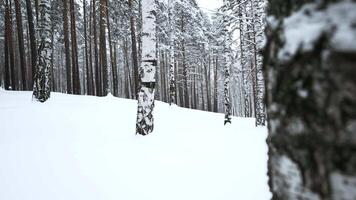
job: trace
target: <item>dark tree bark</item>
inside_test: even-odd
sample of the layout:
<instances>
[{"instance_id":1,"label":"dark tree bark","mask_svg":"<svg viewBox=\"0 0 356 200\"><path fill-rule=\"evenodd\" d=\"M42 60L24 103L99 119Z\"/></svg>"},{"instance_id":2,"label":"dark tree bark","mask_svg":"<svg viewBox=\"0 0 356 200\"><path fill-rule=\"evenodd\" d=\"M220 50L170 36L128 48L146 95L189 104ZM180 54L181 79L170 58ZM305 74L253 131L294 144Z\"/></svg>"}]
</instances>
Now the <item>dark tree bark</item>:
<instances>
[{"instance_id":1,"label":"dark tree bark","mask_svg":"<svg viewBox=\"0 0 356 200\"><path fill-rule=\"evenodd\" d=\"M91 59L91 55L89 58L88 53L88 46L87 27L87 21L86 0L83 0L83 11L84 17L83 15L84 25L84 31L85 53L85 58L86 74L87 92L88 95L93 95L93 81ZM90 42L89 40L89 51L91 51L91 47Z\"/></svg>"},{"instance_id":2,"label":"dark tree bark","mask_svg":"<svg viewBox=\"0 0 356 200\"><path fill-rule=\"evenodd\" d=\"M135 96L137 98L136 96L139 85L139 81L138 66L138 58L136 33L135 20L133 9L132 0L128 0L129 7L130 11L130 26L131 42L132 54L133 70L134 74L133 72L133 90L132 92Z\"/></svg>"},{"instance_id":3,"label":"dark tree bark","mask_svg":"<svg viewBox=\"0 0 356 200\"><path fill-rule=\"evenodd\" d=\"M113 46L111 38L110 22L109 18L108 5L108 1L106 0L106 18L107 22L108 38L109 42L110 60L112 73L113 83L113 94L114 96L118 96L118 82L117 69L116 62L114 58L113 51Z\"/></svg>"},{"instance_id":4,"label":"dark tree bark","mask_svg":"<svg viewBox=\"0 0 356 200\"><path fill-rule=\"evenodd\" d=\"M5 59L4 57L5 77L5 89L7 90L11 90L11 75L10 56L10 48L9 37L11 37L11 33L10 30L11 26L10 21L10 11L9 4L8 0L5 0L5 16L4 14L5 30L4 53Z\"/></svg>"},{"instance_id":5,"label":"dark tree bark","mask_svg":"<svg viewBox=\"0 0 356 200\"><path fill-rule=\"evenodd\" d=\"M102 83L101 72L99 63L98 56L97 32L96 25L97 27L96 20L96 0L93 0L92 2L93 28L93 32L94 48L93 46L94 51L95 69L95 76L96 94L98 96L102 96Z\"/></svg>"},{"instance_id":6,"label":"dark tree bark","mask_svg":"<svg viewBox=\"0 0 356 200\"><path fill-rule=\"evenodd\" d=\"M89 95L95 95L95 91L93 68L93 61L92 54L93 56L92 42L93 38L92 29L93 24L92 23L92 9L90 9L89 15L89 39L89 68L87 71L87 73L89 73L87 77L87 82L91 82L89 84L91 85L90 89L88 87L88 90L90 90L90 93ZM90 8L91 8L91 2L90 0L89 7Z\"/></svg>"},{"instance_id":7,"label":"dark tree bark","mask_svg":"<svg viewBox=\"0 0 356 200\"><path fill-rule=\"evenodd\" d=\"M264 55L265 76L267 84L267 99L269 134L268 140L269 152L269 183L274 200L306 199L311 200L349 200L356 199L356 124L356 53L355 48L346 50L332 41L340 27L351 27L349 18L355 11L356 3L349 1L339 1L335 4L328 1L311 1L318 6L309 9L306 16L301 8L307 3L296 1L284 1L272 0L270 3L269 16L275 18L277 26L267 26L267 43ZM325 18L325 23L332 23L332 19L343 19L329 28L329 24L325 25L325 29L321 35L314 29L308 34L301 34L300 37L310 38L310 34L317 36L309 49L300 48L295 52L282 59L279 53L284 47L284 41L292 40L296 43L295 38L285 37L286 26L280 23L292 13L296 13L293 19L302 21L306 18L312 21L316 12ZM356 44L355 39L344 37L345 43ZM355 29L347 31L340 29L346 34L355 34ZM296 31L300 29L300 24L293 24Z\"/></svg>"},{"instance_id":8,"label":"dark tree bark","mask_svg":"<svg viewBox=\"0 0 356 200\"><path fill-rule=\"evenodd\" d=\"M28 20L29 34L31 50L31 66L30 70L31 72L30 74L29 85L28 89L32 90L33 88L33 79L35 71L36 62L37 56L37 49L36 44L35 31L33 15L32 10L31 0L26 0L26 4L27 16Z\"/></svg>"},{"instance_id":9,"label":"dark tree bark","mask_svg":"<svg viewBox=\"0 0 356 200\"><path fill-rule=\"evenodd\" d=\"M106 0L100 0L100 39L100 62L102 70L103 93L103 96L106 96L108 93L109 86L108 85L108 69L107 62L106 43L106 18Z\"/></svg>"},{"instance_id":10,"label":"dark tree bark","mask_svg":"<svg viewBox=\"0 0 356 200\"><path fill-rule=\"evenodd\" d=\"M26 65L25 51L24 40L23 36L22 19L22 14L21 9L20 0L15 0L16 19L17 25L17 29L18 43L20 62L21 76L22 90L27 90L27 80L26 76L27 72L26 68L27 64Z\"/></svg>"},{"instance_id":11,"label":"dark tree bark","mask_svg":"<svg viewBox=\"0 0 356 200\"><path fill-rule=\"evenodd\" d=\"M11 0L8 0L7 6L8 10L8 27L7 25L8 31L8 35L7 39L8 43L10 66L11 76L11 89L14 90L18 90L19 88L17 82L18 82L17 75L16 76L17 70L16 72L15 67L14 50L13 37L12 39L13 33L12 12L12 9Z\"/></svg>"},{"instance_id":12,"label":"dark tree bark","mask_svg":"<svg viewBox=\"0 0 356 200\"><path fill-rule=\"evenodd\" d=\"M79 94L81 93L80 78L79 72L78 53L77 39L76 30L75 9L74 0L70 0L70 5L71 25L71 44L72 50L72 71L73 89L73 93L75 94Z\"/></svg>"},{"instance_id":13,"label":"dark tree bark","mask_svg":"<svg viewBox=\"0 0 356 200\"><path fill-rule=\"evenodd\" d=\"M66 70L66 74L67 78L66 77L67 83L67 92L68 94L72 94L73 93L72 76L71 74L72 70L70 53L70 49L69 32L68 13L68 1L70 0L63 0L63 25L64 37L65 55Z\"/></svg>"},{"instance_id":14,"label":"dark tree bark","mask_svg":"<svg viewBox=\"0 0 356 200\"><path fill-rule=\"evenodd\" d=\"M218 112L218 90L217 88L218 76L217 72L218 74L218 58L216 55L214 65L214 84L213 97L214 105L213 110L214 112Z\"/></svg>"}]
</instances>

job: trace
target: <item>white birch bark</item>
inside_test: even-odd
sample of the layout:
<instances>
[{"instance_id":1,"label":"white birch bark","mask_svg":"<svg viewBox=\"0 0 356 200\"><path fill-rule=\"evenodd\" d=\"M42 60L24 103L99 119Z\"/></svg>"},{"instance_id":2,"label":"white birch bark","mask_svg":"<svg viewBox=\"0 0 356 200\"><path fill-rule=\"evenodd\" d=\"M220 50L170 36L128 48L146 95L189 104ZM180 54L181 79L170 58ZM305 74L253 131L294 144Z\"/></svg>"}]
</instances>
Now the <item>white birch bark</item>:
<instances>
[{"instance_id":1,"label":"white birch bark","mask_svg":"<svg viewBox=\"0 0 356 200\"><path fill-rule=\"evenodd\" d=\"M142 31L143 31L142 38L142 58L141 65L139 71L140 78L141 82L139 91L138 92L138 106L136 128L136 134L147 135L153 131L154 125L153 111L154 107L155 81L156 82L155 78L157 61L156 54L156 18L155 14L156 10L155 0L142 0L142 14L143 18Z\"/></svg>"},{"instance_id":2,"label":"white birch bark","mask_svg":"<svg viewBox=\"0 0 356 200\"><path fill-rule=\"evenodd\" d=\"M40 102L44 102L50 97L51 83L50 81L51 77L50 69L51 61L51 36L50 13L49 15L50 7L50 0L41 0L39 7L39 11L38 30L39 40L38 53L38 57L35 69L34 85L33 92L33 96Z\"/></svg>"}]
</instances>

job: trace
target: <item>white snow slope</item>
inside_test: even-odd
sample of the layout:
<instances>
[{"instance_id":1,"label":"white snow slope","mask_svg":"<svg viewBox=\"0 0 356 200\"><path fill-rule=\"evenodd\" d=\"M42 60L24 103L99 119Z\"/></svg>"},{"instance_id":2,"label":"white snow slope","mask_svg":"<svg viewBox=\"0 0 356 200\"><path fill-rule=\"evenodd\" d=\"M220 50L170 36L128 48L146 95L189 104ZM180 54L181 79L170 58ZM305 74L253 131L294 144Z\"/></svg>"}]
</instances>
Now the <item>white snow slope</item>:
<instances>
[{"instance_id":1,"label":"white snow slope","mask_svg":"<svg viewBox=\"0 0 356 200\"><path fill-rule=\"evenodd\" d=\"M266 200L271 198L267 183L267 148L265 141L267 134L266 128L254 128L254 119L233 118L233 125L223 126L223 115L180 108L156 101L155 113L155 130L150 136L135 136L136 101L122 99L111 97L100 98L96 97L68 95L53 93L50 100L43 104L32 101L30 92L9 92L0 89L0 200L237 200Z\"/></svg>"}]
</instances>

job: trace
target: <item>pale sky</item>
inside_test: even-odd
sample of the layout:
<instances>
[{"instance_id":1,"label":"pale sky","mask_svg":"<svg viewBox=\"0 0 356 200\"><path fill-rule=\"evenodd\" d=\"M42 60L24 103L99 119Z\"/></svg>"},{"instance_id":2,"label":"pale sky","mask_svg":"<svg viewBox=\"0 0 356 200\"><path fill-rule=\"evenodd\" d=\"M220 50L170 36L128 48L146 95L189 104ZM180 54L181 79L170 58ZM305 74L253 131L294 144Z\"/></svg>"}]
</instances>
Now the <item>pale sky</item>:
<instances>
[{"instance_id":1,"label":"pale sky","mask_svg":"<svg viewBox=\"0 0 356 200\"><path fill-rule=\"evenodd\" d=\"M197 0L197 2L198 4L205 13L210 14L211 10L214 10L218 8L223 5L223 0Z\"/></svg>"}]
</instances>

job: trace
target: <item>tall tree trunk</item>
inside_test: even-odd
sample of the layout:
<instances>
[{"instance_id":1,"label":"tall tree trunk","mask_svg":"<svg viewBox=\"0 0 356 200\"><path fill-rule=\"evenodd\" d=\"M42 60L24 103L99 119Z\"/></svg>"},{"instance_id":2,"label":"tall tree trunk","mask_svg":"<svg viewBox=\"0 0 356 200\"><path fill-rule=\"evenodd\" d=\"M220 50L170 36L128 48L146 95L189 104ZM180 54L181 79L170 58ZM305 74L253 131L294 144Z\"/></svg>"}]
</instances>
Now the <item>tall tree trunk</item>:
<instances>
[{"instance_id":1,"label":"tall tree trunk","mask_svg":"<svg viewBox=\"0 0 356 200\"><path fill-rule=\"evenodd\" d=\"M13 33L13 29L12 24L13 26L12 19L12 9L11 0L9 0L7 8L8 8L8 36L10 36L6 39L8 39L8 44L10 60L11 82L11 89L14 90L18 90L18 81L15 68L14 50L13 37L12 39Z\"/></svg>"},{"instance_id":2,"label":"tall tree trunk","mask_svg":"<svg viewBox=\"0 0 356 200\"><path fill-rule=\"evenodd\" d=\"M87 29L87 21L86 4L86 0L83 0L83 15L84 33L84 50L86 73L87 94L89 95L93 95L92 91L91 72L89 63L88 52L88 46Z\"/></svg>"},{"instance_id":3,"label":"tall tree trunk","mask_svg":"<svg viewBox=\"0 0 356 200\"><path fill-rule=\"evenodd\" d=\"M31 50L31 65L30 72L31 70L29 82L28 89L32 90L33 88L33 78L35 73L35 69L37 56L37 49L36 44L35 31L33 15L32 9L31 0L26 0L26 4L27 16L28 20L29 34Z\"/></svg>"},{"instance_id":4,"label":"tall tree trunk","mask_svg":"<svg viewBox=\"0 0 356 200\"><path fill-rule=\"evenodd\" d=\"M223 34L224 45L223 48L223 55L224 75L224 96L225 116L224 125L228 124L226 123L231 123L231 112L230 91L230 60L231 50L230 46L229 46L231 42L229 39L228 25L229 23L227 17L227 12L225 12L223 18L223 27L224 25ZM224 0L224 6L228 6L226 0Z\"/></svg>"},{"instance_id":5,"label":"tall tree trunk","mask_svg":"<svg viewBox=\"0 0 356 200\"><path fill-rule=\"evenodd\" d=\"M56 91L56 85L55 81L56 79L54 71L54 49L55 51L54 46L54 33L55 35L54 28L54 24L52 20L51 22L51 56L50 60L51 60L50 66L51 70L51 74L49 75L51 75L50 80L51 78L51 87L52 91ZM53 12L53 9L51 5L51 12Z\"/></svg>"},{"instance_id":6,"label":"tall tree trunk","mask_svg":"<svg viewBox=\"0 0 356 200\"><path fill-rule=\"evenodd\" d=\"M22 14L21 9L20 0L15 0L16 19L17 25L18 46L19 48L20 65L21 71L21 76L22 90L27 90L27 80L26 76L27 72L26 67L27 67L25 55L25 50L23 34L22 21Z\"/></svg>"},{"instance_id":7,"label":"tall tree trunk","mask_svg":"<svg viewBox=\"0 0 356 200\"><path fill-rule=\"evenodd\" d=\"M218 58L216 55L214 65L214 92L213 96L214 104L214 112L218 112L218 87L217 89L218 85L218 69L217 71L218 67Z\"/></svg>"},{"instance_id":8,"label":"tall tree trunk","mask_svg":"<svg viewBox=\"0 0 356 200\"><path fill-rule=\"evenodd\" d=\"M12 89L11 84L11 75L10 56L11 45L9 42L9 37L11 37L11 33L10 31L11 27L10 20L10 11L9 4L8 0L5 0L5 16L4 14L5 30L4 53L5 59L4 57L5 73L5 89L8 90Z\"/></svg>"},{"instance_id":9,"label":"tall tree trunk","mask_svg":"<svg viewBox=\"0 0 356 200\"><path fill-rule=\"evenodd\" d=\"M176 103L176 99L175 98L176 94L175 93L176 89L175 76L175 71L174 67L175 65L174 46L175 45L174 42L175 33L174 26L175 28L174 17L174 0L170 0L168 1L169 13L168 15L169 19L169 59L169 84L170 106L172 103Z\"/></svg>"},{"instance_id":10,"label":"tall tree trunk","mask_svg":"<svg viewBox=\"0 0 356 200\"><path fill-rule=\"evenodd\" d=\"M108 4L107 0L106 1L106 18L107 22L108 38L109 44L110 56L110 60L113 79L113 94L114 96L118 96L118 84L117 67L114 59L113 50L113 46L111 37L110 22L109 17Z\"/></svg>"},{"instance_id":11,"label":"tall tree trunk","mask_svg":"<svg viewBox=\"0 0 356 200\"><path fill-rule=\"evenodd\" d=\"M93 60L92 56L93 54L92 43L93 39L92 28L93 24L92 23L92 10L91 8L89 14L89 67L87 71L88 75L87 78L87 82L89 82L90 88L90 89L88 88L89 92L90 90L90 94L88 95L95 95L95 90L93 70ZM92 4L90 0L89 7L90 8Z\"/></svg>"},{"instance_id":12,"label":"tall tree trunk","mask_svg":"<svg viewBox=\"0 0 356 200\"><path fill-rule=\"evenodd\" d=\"M73 92L72 76L71 74L72 70L70 53L70 49L69 32L68 13L68 1L70 0L63 0L63 25L64 37L65 55L66 70L67 92L68 94L72 94Z\"/></svg>"},{"instance_id":13,"label":"tall tree trunk","mask_svg":"<svg viewBox=\"0 0 356 200\"><path fill-rule=\"evenodd\" d=\"M93 46L94 51L95 69L95 76L96 94L98 96L102 96L102 85L101 72L100 68L98 54L97 34L96 11L96 0L94 0L92 1L93 27L93 32L94 48Z\"/></svg>"},{"instance_id":14,"label":"tall tree trunk","mask_svg":"<svg viewBox=\"0 0 356 200\"><path fill-rule=\"evenodd\" d=\"M132 79L131 78L129 67L129 63L128 46L128 42L126 38L124 40L123 50L124 58L124 64L125 84L125 90L126 98L128 98L128 99L132 97L131 92L133 91L130 88L132 84L131 83Z\"/></svg>"},{"instance_id":15,"label":"tall tree trunk","mask_svg":"<svg viewBox=\"0 0 356 200\"><path fill-rule=\"evenodd\" d=\"M106 30L105 32L106 26L106 4L106 0L100 0L100 39L100 61L102 72L102 84L103 82L102 89L103 93L102 95L106 96L108 93L109 88L108 85L108 69L107 62L106 43Z\"/></svg>"},{"instance_id":16,"label":"tall tree trunk","mask_svg":"<svg viewBox=\"0 0 356 200\"><path fill-rule=\"evenodd\" d=\"M312 200L349 200L356 199L356 142L355 138L356 128L355 124L356 120L356 60L355 37L341 37L340 43L333 41L338 34L355 35L355 29L351 30L352 24L355 20L356 3L352 1L310 1L306 2L270 0L269 16L277 20L273 23L284 25L276 27L267 25L267 42L264 54L264 62L267 87L267 99L269 134L268 139L269 152L268 171L270 189L273 195L272 199L281 200L305 199ZM301 34L297 40L286 33L292 25L294 30L304 30L305 24L316 19L316 12L318 16L323 16L323 32L318 29L308 29L308 34ZM282 58L280 53L289 43L310 45L307 51L300 47L296 53L292 52ZM342 41L353 45L345 51ZM343 19L334 24L333 19ZM305 15L305 8L308 8L308 15ZM341 27L351 27L347 31ZM293 19L292 23L284 19ZM315 37L310 41L311 34ZM316 6L310 7L310 3ZM285 43L281 43L282 39Z\"/></svg>"},{"instance_id":17,"label":"tall tree trunk","mask_svg":"<svg viewBox=\"0 0 356 200\"><path fill-rule=\"evenodd\" d=\"M142 53L143 57L140 69L142 73L141 80L140 89L138 93L138 106L136 128L136 134L146 135L152 132L154 127L154 120L153 116L154 102L155 86L156 82L155 79L157 62L156 53L156 34L155 15L156 9L155 0L143 0L142 5L143 25L142 46Z\"/></svg>"},{"instance_id":18,"label":"tall tree trunk","mask_svg":"<svg viewBox=\"0 0 356 200\"><path fill-rule=\"evenodd\" d=\"M79 70L78 55L77 39L76 32L76 28L75 11L75 7L74 0L70 0L70 5L71 25L71 33L72 61L72 71L73 89L73 93L75 94L79 94L81 93L80 80Z\"/></svg>"},{"instance_id":19,"label":"tall tree trunk","mask_svg":"<svg viewBox=\"0 0 356 200\"><path fill-rule=\"evenodd\" d=\"M132 93L136 96L137 92L139 85L139 78L138 67L139 69L138 62L138 58L136 33L135 16L134 16L132 0L128 0L129 7L130 11L130 29L131 39L132 57L133 67L134 71L133 76L133 89Z\"/></svg>"},{"instance_id":20,"label":"tall tree trunk","mask_svg":"<svg viewBox=\"0 0 356 200\"><path fill-rule=\"evenodd\" d=\"M40 102L45 102L50 96L50 69L51 43L50 45L51 38L51 34L50 17L49 13L50 9L50 0L41 0L39 7L39 17L38 24L39 42L38 57L37 61L34 87L33 96Z\"/></svg>"}]
</instances>

